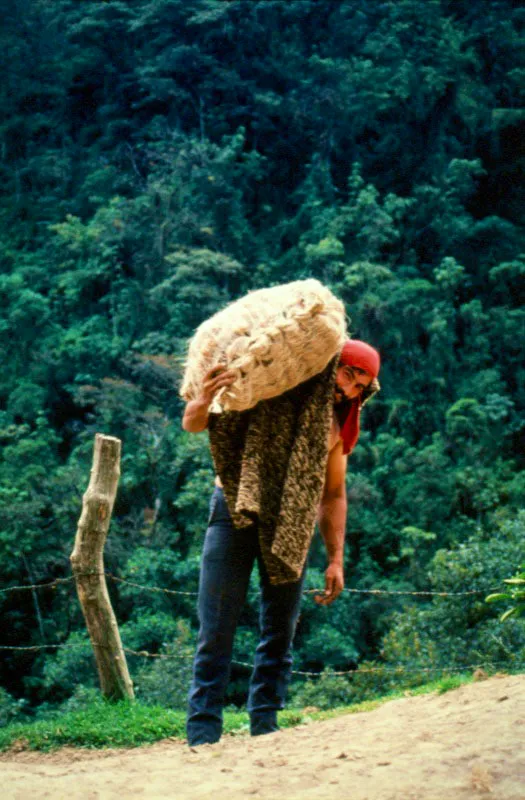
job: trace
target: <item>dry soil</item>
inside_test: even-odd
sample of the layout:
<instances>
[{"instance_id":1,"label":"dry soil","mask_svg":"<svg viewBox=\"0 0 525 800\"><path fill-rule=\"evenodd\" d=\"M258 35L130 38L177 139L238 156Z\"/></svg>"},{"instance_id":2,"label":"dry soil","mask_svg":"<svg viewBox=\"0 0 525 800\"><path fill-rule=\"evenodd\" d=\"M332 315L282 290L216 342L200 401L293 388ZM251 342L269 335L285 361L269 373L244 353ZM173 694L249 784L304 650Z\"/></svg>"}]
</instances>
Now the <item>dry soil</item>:
<instances>
[{"instance_id":1,"label":"dry soil","mask_svg":"<svg viewBox=\"0 0 525 800\"><path fill-rule=\"evenodd\" d=\"M152 746L125 750L86 751L67 747L49 755L23 751L4 753L0 758L1 799L78 798L89 800L112 798L175 798L179 800L348 800L525 800L525 676L499 676L473 683L447 693L404 698L386 703L373 711L350 714L253 739L246 736L225 736L220 743L192 749L179 741L165 740Z\"/></svg>"}]
</instances>

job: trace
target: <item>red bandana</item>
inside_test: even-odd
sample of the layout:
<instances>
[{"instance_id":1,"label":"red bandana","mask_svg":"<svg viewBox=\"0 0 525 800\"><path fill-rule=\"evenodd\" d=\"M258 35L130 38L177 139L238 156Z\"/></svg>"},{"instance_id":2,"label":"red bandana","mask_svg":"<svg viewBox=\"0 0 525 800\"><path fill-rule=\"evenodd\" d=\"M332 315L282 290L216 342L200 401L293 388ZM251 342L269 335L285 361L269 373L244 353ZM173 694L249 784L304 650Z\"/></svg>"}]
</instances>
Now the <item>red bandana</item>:
<instances>
[{"instance_id":1,"label":"red bandana","mask_svg":"<svg viewBox=\"0 0 525 800\"><path fill-rule=\"evenodd\" d=\"M340 355L340 364L345 366L356 367L364 370L374 378L378 377L380 366L380 357L378 351L366 343L358 340L347 340ZM341 437L343 441L343 454L350 454L358 441L360 430L360 414L362 401L360 396L352 400L341 430Z\"/></svg>"}]
</instances>

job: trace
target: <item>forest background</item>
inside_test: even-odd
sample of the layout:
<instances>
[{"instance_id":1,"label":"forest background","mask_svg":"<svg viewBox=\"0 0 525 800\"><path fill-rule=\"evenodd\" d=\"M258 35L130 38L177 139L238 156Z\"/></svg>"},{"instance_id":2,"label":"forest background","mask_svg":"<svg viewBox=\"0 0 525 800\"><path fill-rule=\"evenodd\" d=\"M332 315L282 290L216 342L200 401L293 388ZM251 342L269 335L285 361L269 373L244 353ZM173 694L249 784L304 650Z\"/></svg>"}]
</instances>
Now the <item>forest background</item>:
<instances>
[{"instance_id":1,"label":"forest background","mask_svg":"<svg viewBox=\"0 0 525 800\"><path fill-rule=\"evenodd\" d=\"M352 335L375 344L382 354L381 392L365 409L361 439L348 464L347 587L367 590L477 592L467 596L431 597L347 593L326 610L305 596L295 651L295 668L326 674L325 682L294 681L291 694L297 702L344 703L393 686L392 669L404 668L405 680L424 680L423 668L456 669L478 663L512 670L524 665L525 623L521 619L498 620L502 609L483 600L523 562L525 370L521 353L525 336L524 173L525 10L509 0L329 0L52 0L1 0L0 169L0 441L0 645L44 647L33 651L3 651L0 666L1 721L70 703L98 682L73 583L36 591L3 591L15 585L47 582L70 575L69 558L89 474L95 431L117 436L123 441L122 473L105 556L108 571L140 584L194 593L213 477L206 435L182 432L181 368L188 339L201 321L251 289L316 276L345 302ZM138 698L183 708L196 632L195 596L138 591L128 584L109 583L125 647L184 658L162 661L129 656ZM255 574L234 649L236 661L251 662L257 639L257 582ZM308 587L323 586L324 552L318 536L311 552ZM242 704L249 669L235 665L228 701ZM330 675L362 665L362 681Z\"/></svg>"}]
</instances>

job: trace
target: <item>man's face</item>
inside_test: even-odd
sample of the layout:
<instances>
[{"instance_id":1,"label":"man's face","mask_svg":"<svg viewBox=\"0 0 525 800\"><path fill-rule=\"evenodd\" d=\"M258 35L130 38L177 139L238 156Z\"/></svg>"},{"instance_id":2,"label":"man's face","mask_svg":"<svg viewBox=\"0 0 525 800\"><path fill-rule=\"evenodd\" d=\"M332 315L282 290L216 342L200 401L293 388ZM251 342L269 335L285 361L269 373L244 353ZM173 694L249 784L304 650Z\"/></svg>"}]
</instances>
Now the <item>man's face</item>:
<instances>
[{"instance_id":1,"label":"man's face","mask_svg":"<svg viewBox=\"0 0 525 800\"><path fill-rule=\"evenodd\" d=\"M339 366L336 373L336 379L334 391L334 402L336 406L343 404L348 400L351 400L359 396L365 388L369 386L373 379L372 375L357 367L343 366Z\"/></svg>"}]
</instances>

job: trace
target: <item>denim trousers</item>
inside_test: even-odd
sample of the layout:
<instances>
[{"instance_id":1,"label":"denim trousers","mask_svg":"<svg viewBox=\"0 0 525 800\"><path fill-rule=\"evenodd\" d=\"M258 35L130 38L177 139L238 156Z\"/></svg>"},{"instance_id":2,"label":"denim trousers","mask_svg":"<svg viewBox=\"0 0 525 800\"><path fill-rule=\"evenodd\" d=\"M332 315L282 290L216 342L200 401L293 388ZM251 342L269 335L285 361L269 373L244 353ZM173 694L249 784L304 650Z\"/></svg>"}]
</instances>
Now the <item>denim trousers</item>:
<instances>
[{"instance_id":1,"label":"denim trousers","mask_svg":"<svg viewBox=\"0 0 525 800\"><path fill-rule=\"evenodd\" d=\"M234 635L244 603L254 562L258 564L261 591L260 610L260 640L255 654L254 665L250 680L247 707L249 713L251 735L258 735L277 730L277 711L283 708L292 665L291 647L298 619L305 571L299 581L275 586L271 584L261 554L256 523L246 528L236 529L233 524L222 489L216 486L210 502L210 511L202 555L198 600L199 632L188 704L187 729L188 744L194 745L219 741L222 731L222 710L229 677Z\"/></svg>"}]
</instances>

